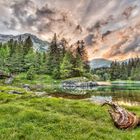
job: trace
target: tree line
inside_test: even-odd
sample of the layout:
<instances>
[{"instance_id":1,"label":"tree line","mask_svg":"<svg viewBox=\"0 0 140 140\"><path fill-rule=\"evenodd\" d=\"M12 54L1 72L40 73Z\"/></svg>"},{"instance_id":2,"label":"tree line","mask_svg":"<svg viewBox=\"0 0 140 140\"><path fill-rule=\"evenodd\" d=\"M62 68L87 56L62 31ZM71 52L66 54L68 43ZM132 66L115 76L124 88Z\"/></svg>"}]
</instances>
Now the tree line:
<instances>
[{"instance_id":1,"label":"tree line","mask_svg":"<svg viewBox=\"0 0 140 140\"><path fill-rule=\"evenodd\" d=\"M57 37L55 33L54 36L49 46L47 51L43 52L39 52L34 50L33 48L33 44L32 40L30 36L26 39L23 41L21 37L17 40L12 39L6 43L0 43L0 70L9 73L14 74L23 73L21 72L27 73L27 79L33 79L35 74L47 74L51 75L54 79L62 79L74 77L83 76L88 75L89 71L89 67L84 59L88 56L87 55L83 41L77 41L76 45L76 49L74 53L69 49L70 47L65 39L59 40L58 41Z\"/></svg>"},{"instance_id":2,"label":"tree line","mask_svg":"<svg viewBox=\"0 0 140 140\"><path fill-rule=\"evenodd\" d=\"M118 62L116 61L112 62L109 68L101 68L95 69L93 73L99 76L101 80L140 80L140 58L136 57L138 58L134 58L127 60L129 61L123 62Z\"/></svg>"},{"instance_id":3,"label":"tree line","mask_svg":"<svg viewBox=\"0 0 140 140\"><path fill-rule=\"evenodd\" d=\"M75 43L76 48L75 52L73 52L70 50L70 46L71 47L64 38L60 41L58 41L56 34L54 36L47 52L47 57L46 61L47 69L47 74L52 75L53 78L60 79L60 78L62 79L74 77L79 77L88 75L90 69L87 63L85 58L87 57L87 53L85 49L84 42L82 41L77 41L76 45Z\"/></svg>"},{"instance_id":4,"label":"tree line","mask_svg":"<svg viewBox=\"0 0 140 140\"><path fill-rule=\"evenodd\" d=\"M50 75L55 79L63 79L75 77L79 77L83 76L88 78L92 80L105 80L103 81L110 80L140 80L140 58L133 58L125 62L118 62L116 61L112 62L109 68L98 68L91 71L89 66L87 62L88 60L87 52L86 51L84 41L77 41L74 45L74 46L69 46L69 45L66 39L58 40L57 36L55 33L54 36L47 50L43 52L35 51L34 49L32 40L30 36L28 37L24 40L21 39L21 37L17 40L12 39L5 43L0 43L0 71L3 71L12 74L26 73L27 75L27 79L31 80L34 78L35 74L46 74ZM72 47L76 48L75 49L71 49Z\"/></svg>"}]
</instances>

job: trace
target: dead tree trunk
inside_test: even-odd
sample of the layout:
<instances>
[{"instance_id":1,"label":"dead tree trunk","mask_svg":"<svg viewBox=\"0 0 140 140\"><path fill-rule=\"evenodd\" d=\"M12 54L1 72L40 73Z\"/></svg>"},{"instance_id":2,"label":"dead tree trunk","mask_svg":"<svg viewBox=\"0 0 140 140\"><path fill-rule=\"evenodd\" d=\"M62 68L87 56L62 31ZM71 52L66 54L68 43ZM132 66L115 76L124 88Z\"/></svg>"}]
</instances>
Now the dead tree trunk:
<instances>
[{"instance_id":1,"label":"dead tree trunk","mask_svg":"<svg viewBox=\"0 0 140 140\"><path fill-rule=\"evenodd\" d=\"M109 113L113 121L115 126L120 129L132 129L140 125L140 118L138 116L137 117L135 113L130 112L123 108L119 106L119 105L112 102L106 102L101 106L108 105L113 109L108 110Z\"/></svg>"}]
</instances>

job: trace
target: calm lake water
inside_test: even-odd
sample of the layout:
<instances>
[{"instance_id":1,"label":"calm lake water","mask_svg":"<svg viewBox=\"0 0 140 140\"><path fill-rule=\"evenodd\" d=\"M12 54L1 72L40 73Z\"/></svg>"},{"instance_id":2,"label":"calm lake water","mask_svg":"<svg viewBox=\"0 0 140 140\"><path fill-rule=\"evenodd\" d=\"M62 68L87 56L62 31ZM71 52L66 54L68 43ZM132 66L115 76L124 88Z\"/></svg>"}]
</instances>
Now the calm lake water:
<instances>
[{"instance_id":1,"label":"calm lake water","mask_svg":"<svg viewBox=\"0 0 140 140\"><path fill-rule=\"evenodd\" d=\"M73 95L80 95L84 97L85 98L87 98L93 102L100 103L104 102L106 100L118 102L119 104L130 105L140 105L140 82L133 82L129 83L123 82L113 82L111 86L107 86L89 87L70 87L62 88L63 92L72 94Z\"/></svg>"}]
</instances>

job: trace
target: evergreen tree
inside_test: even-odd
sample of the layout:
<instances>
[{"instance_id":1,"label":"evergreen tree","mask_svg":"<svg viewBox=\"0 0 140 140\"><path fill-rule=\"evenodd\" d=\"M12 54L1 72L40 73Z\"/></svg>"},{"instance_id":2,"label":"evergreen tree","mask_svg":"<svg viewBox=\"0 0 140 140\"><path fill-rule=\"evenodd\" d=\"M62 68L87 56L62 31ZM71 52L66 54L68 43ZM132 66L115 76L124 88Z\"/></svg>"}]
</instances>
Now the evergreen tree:
<instances>
[{"instance_id":1,"label":"evergreen tree","mask_svg":"<svg viewBox=\"0 0 140 140\"><path fill-rule=\"evenodd\" d=\"M56 34L54 34L54 36L50 46L48 50L47 59L47 73L53 75L53 77L56 77L57 79L60 78L60 63L62 62L63 56L62 54L63 50L62 52L63 48L60 46L59 46Z\"/></svg>"},{"instance_id":2,"label":"evergreen tree","mask_svg":"<svg viewBox=\"0 0 140 140\"><path fill-rule=\"evenodd\" d=\"M131 73L131 80L134 80L139 81L140 79L140 65L138 65L135 69L133 66Z\"/></svg>"},{"instance_id":3,"label":"evergreen tree","mask_svg":"<svg viewBox=\"0 0 140 140\"><path fill-rule=\"evenodd\" d=\"M112 62L110 71L111 79L112 80L120 79L120 64L119 63L115 61L116 62Z\"/></svg>"},{"instance_id":4,"label":"evergreen tree","mask_svg":"<svg viewBox=\"0 0 140 140\"><path fill-rule=\"evenodd\" d=\"M75 58L74 65L74 69L73 67L74 73L74 75L72 75L78 77L79 76L83 76L84 72L85 74L84 64L81 58L80 54L77 53Z\"/></svg>"},{"instance_id":5,"label":"evergreen tree","mask_svg":"<svg viewBox=\"0 0 140 140\"><path fill-rule=\"evenodd\" d=\"M120 79L123 80L127 80L128 78L128 74L127 63L123 62L121 65L120 72Z\"/></svg>"},{"instance_id":6,"label":"evergreen tree","mask_svg":"<svg viewBox=\"0 0 140 140\"><path fill-rule=\"evenodd\" d=\"M7 46L8 45L5 45L1 43L0 46L0 69L4 71L7 70L6 65L8 60L7 59L9 56L9 50Z\"/></svg>"},{"instance_id":7,"label":"evergreen tree","mask_svg":"<svg viewBox=\"0 0 140 140\"><path fill-rule=\"evenodd\" d=\"M46 63L47 57L47 56L46 52L43 52L42 57L42 62L45 63Z\"/></svg>"},{"instance_id":8,"label":"evergreen tree","mask_svg":"<svg viewBox=\"0 0 140 140\"><path fill-rule=\"evenodd\" d=\"M61 64L60 68L61 78L64 78L62 79L67 78L68 78L72 77L73 67L72 60L73 56L71 52L70 51L66 53Z\"/></svg>"},{"instance_id":9,"label":"evergreen tree","mask_svg":"<svg viewBox=\"0 0 140 140\"><path fill-rule=\"evenodd\" d=\"M35 68L36 64L37 60L36 62L37 57L35 52L31 49L25 57L24 55L24 62L23 60L24 66L24 68L27 72L28 70L31 66L34 66Z\"/></svg>"},{"instance_id":10,"label":"evergreen tree","mask_svg":"<svg viewBox=\"0 0 140 140\"><path fill-rule=\"evenodd\" d=\"M14 44L14 40L12 39L10 39L9 43L8 41L9 52L9 56L12 57L12 55L13 55L15 51Z\"/></svg>"},{"instance_id":11,"label":"evergreen tree","mask_svg":"<svg viewBox=\"0 0 140 140\"><path fill-rule=\"evenodd\" d=\"M26 76L27 80L33 80L35 76L35 71L33 66L31 66L27 72L27 75Z\"/></svg>"},{"instance_id":12,"label":"evergreen tree","mask_svg":"<svg viewBox=\"0 0 140 140\"><path fill-rule=\"evenodd\" d=\"M79 41L78 40L77 45L76 53L79 54L83 62L85 71L86 73L90 72L90 67L88 63L88 56L85 45L84 41L82 40L83 41Z\"/></svg>"},{"instance_id":13,"label":"evergreen tree","mask_svg":"<svg viewBox=\"0 0 140 140\"><path fill-rule=\"evenodd\" d=\"M28 36L28 38L24 41L23 50L23 54L26 55L27 55L31 48L32 49L33 48L33 44L32 40L30 36Z\"/></svg>"},{"instance_id":14,"label":"evergreen tree","mask_svg":"<svg viewBox=\"0 0 140 140\"><path fill-rule=\"evenodd\" d=\"M47 56L46 52L42 52L44 53L41 53L41 63L40 67L39 74L47 74Z\"/></svg>"}]
</instances>

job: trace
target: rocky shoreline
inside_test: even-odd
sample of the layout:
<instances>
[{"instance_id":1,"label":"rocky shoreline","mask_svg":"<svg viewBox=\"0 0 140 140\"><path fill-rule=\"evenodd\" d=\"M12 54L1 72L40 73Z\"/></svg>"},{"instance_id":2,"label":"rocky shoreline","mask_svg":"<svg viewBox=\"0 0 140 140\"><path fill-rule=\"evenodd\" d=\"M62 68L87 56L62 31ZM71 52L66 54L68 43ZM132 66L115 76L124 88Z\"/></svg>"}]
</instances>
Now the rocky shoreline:
<instances>
[{"instance_id":1,"label":"rocky shoreline","mask_svg":"<svg viewBox=\"0 0 140 140\"><path fill-rule=\"evenodd\" d=\"M64 81L60 84L62 84L62 87L90 87L103 86L111 86L111 83L109 82L95 82L91 81L85 82L81 82L69 80L70 81Z\"/></svg>"}]
</instances>

